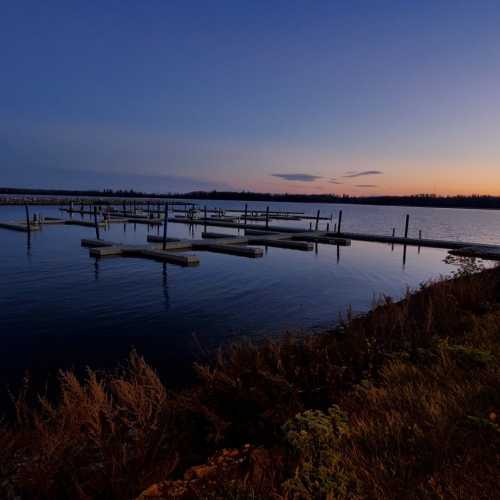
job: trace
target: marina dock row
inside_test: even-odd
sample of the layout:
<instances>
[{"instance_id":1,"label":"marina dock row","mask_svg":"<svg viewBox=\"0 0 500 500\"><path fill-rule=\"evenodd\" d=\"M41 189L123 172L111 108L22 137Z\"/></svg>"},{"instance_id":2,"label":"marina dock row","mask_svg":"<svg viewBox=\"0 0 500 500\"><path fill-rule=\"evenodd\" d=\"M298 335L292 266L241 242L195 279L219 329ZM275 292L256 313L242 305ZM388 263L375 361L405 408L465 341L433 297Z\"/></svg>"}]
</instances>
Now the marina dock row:
<instances>
[{"instance_id":1,"label":"marina dock row","mask_svg":"<svg viewBox=\"0 0 500 500\"><path fill-rule=\"evenodd\" d=\"M313 249L313 245L318 243L342 246L350 245L351 240L384 243L394 245L413 246L446 249L453 255L472 257L493 260L500 260L500 245L423 238L420 230L418 238L408 237L409 214L406 218L405 236L396 236L394 228L392 236L341 231L342 211L339 212L338 223L334 225L334 230L330 232L330 223L326 223L326 230L319 230L319 221L333 219L320 216L319 209L315 217L293 212L271 212L267 206L264 218L261 210L239 210L223 211L214 209L201 211L192 208L188 210L170 209L175 213L173 217L168 217L169 207L168 202L162 210L127 210L127 206L119 208L101 207L94 206L92 210L81 207L75 210L72 206L61 210L71 214L78 213L82 215L82 219L35 216L31 220L26 207L26 221L16 222L0 222L0 228L25 232L35 231L46 225L73 225L96 228L96 240L82 240L82 245L90 247L90 254L96 256L117 255L146 257L184 265L195 265L200 261L196 256L178 254L187 251L208 251L248 257L259 257L263 256L262 246L282 248L307 251ZM164 235L148 235L148 245L124 245L119 243L107 242L100 239L99 229L113 223L128 223L164 226ZM168 223L195 225L202 225L205 229L202 240L182 240L166 238L166 227ZM286 220L316 219L315 229L310 222L309 229L301 228L290 225L271 225L270 220ZM238 236L214 233L207 230L208 226L244 230L244 236ZM93 220L83 220L84 214L93 215ZM227 211L243 215L226 215Z\"/></svg>"},{"instance_id":2,"label":"marina dock row","mask_svg":"<svg viewBox=\"0 0 500 500\"><path fill-rule=\"evenodd\" d=\"M269 232L263 233L255 229L243 237L217 233L202 233L202 240L175 239L152 235L148 236L149 245L128 245L95 239L85 239L81 241L82 246L90 248L89 254L96 257L115 256L128 256L148 258L186 266L196 265L200 262L198 257L194 255L185 255L178 252L185 252L191 250L206 251L253 258L263 257L264 251L259 246L277 247L294 250L309 251L314 249L313 242L319 239L328 240L332 244L345 246L351 243L343 238L328 237L325 232L303 233L292 234L288 233Z\"/></svg>"}]
</instances>

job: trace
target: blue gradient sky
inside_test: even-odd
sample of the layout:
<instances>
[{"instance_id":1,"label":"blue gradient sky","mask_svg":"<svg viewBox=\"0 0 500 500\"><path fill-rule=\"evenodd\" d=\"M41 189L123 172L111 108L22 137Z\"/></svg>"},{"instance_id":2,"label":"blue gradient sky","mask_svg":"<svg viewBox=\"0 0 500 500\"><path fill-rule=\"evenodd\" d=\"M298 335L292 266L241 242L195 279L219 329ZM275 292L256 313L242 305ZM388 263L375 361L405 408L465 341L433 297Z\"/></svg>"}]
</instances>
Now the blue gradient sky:
<instances>
[{"instance_id":1,"label":"blue gradient sky","mask_svg":"<svg viewBox=\"0 0 500 500\"><path fill-rule=\"evenodd\" d=\"M500 2L496 1L296 1L131 1L31 2L19 0L3 3L0 21L0 185L66 188L132 188L162 192L197 189L242 189L281 192L375 194L500 192Z\"/></svg>"}]
</instances>

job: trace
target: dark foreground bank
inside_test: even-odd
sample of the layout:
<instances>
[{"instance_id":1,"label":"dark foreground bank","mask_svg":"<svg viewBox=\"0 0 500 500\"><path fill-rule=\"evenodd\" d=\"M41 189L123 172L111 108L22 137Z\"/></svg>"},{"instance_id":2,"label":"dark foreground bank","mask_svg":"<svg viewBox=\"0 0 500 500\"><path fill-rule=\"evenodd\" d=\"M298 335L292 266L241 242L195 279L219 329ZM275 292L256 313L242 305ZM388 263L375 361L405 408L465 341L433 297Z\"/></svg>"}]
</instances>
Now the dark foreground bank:
<instances>
[{"instance_id":1,"label":"dark foreground bank","mask_svg":"<svg viewBox=\"0 0 500 500\"><path fill-rule=\"evenodd\" d=\"M16 402L17 420L0 426L0 496L4 498L75 499L190 498L232 499L299 498L379 499L422 498L497 499L500 470L500 268L474 273L474 266L464 266L454 279L432 283L398 303L387 300L363 318L349 318L335 331L299 339L287 338L260 346L236 345L223 351L213 365L197 367L198 382L191 388L171 393L144 360L132 353L127 364L112 374L89 373L83 381L70 372L60 373L60 394L56 402L34 397L27 386Z\"/></svg>"}]
</instances>

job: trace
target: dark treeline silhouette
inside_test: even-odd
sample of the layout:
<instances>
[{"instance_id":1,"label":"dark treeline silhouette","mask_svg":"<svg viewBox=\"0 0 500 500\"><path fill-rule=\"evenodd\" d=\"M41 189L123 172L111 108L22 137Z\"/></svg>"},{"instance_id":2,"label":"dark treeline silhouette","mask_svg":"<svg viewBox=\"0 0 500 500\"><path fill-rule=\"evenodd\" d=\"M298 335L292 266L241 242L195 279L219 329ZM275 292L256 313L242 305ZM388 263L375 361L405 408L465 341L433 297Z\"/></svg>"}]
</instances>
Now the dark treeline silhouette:
<instances>
[{"instance_id":1,"label":"dark treeline silhouette","mask_svg":"<svg viewBox=\"0 0 500 500\"><path fill-rule=\"evenodd\" d=\"M185 198L194 199L225 200L256 201L291 202L310 203L331 203L406 206L419 206L461 208L471 208L500 209L500 197L485 195L472 195L440 196L433 194L419 194L407 196L379 196L355 197L347 195L325 194L291 194L287 193L277 194L270 193L236 192L210 191L210 192L196 191L179 195Z\"/></svg>"},{"instance_id":2,"label":"dark treeline silhouette","mask_svg":"<svg viewBox=\"0 0 500 500\"><path fill-rule=\"evenodd\" d=\"M131 190L64 190L40 189L0 188L0 194L37 196L36 195L50 196L122 197L147 198L162 198L166 197L182 199L211 200L256 201L314 203L332 203L398 206L433 207L466 208L500 209L500 196L480 195L469 195L441 196L433 194L418 194L406 196L356 196L329 194L320 194L260 193L245 191L238 192L228 191L196 191L185 193L148 193Z\"/></svg>"},{"instance_id":3,"label":"dark treeline silhouette","mask_svg":"<svg viewBox=\"0 0 500 500\"><path fill-rule=\"evenodd\" d=\"M19 188L4 188L0 187L0 194L8 195L49 196L74 196L97 197L115 197L158 198L163 198L170 195L154 193L148 193L138 192L132 189L128 190L114 190L110 189L98 190L76 190L54 189Z\"/></svg>"}]
</instances>

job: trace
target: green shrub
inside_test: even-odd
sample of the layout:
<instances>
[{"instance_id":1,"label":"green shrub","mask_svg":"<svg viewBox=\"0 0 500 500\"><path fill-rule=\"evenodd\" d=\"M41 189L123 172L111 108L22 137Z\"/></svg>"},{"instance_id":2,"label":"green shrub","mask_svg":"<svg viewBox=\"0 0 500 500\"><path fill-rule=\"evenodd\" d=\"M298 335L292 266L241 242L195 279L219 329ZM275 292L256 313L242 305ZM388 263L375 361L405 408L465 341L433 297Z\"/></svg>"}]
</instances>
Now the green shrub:
<instances>
[{"instance_id":1,"label":"green shrub","mask_svg":"<svg viewBox=\"0 0 500 500\"><path fill-rule=\"evenodd\" d=\"M284 490L288 496L293 498L316 499L328 498L332 495L345 497L349 481L342 469L341 458L340 441L350 433L347 418L337 406L332 406L327 413L317 410L310 410L299 414L285 424L283 428L286 437L286 441L296 459L296 466L293 476L284 483Z\"/></svg>"}]
</instances>

